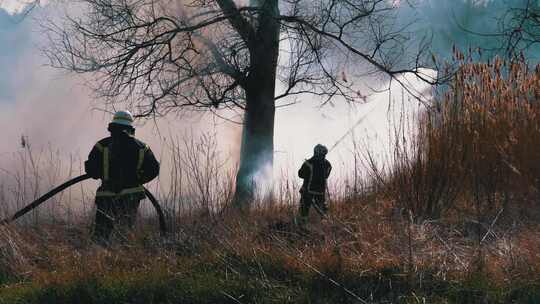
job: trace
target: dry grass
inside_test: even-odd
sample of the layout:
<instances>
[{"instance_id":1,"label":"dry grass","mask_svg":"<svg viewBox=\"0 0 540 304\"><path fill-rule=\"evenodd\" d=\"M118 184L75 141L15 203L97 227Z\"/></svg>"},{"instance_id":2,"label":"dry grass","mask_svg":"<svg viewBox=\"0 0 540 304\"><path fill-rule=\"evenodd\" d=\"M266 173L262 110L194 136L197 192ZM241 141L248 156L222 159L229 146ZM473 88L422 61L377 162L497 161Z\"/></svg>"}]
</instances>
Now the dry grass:
<instances>
[{"instance_id":1,"label":"dry grass","mask_svg":"<svg viewBox=\"0 0 540 304\"><path fill-rule=\"evenodd\" d=\"M411 224L406 220L394 218L386 205L377 200L353 204L335 204L331 217L322 220L313 214L310 224L305 229L295 226L286 208L255 211L248 220L235 214L223 218L191 217L181 220L184 224L166 239L159 239L155 227L142 223L137 233L108 248L99 247L88 240L88 231L68 229L57 224L36 228L22 227L2 232L2 239L9 239L12 245L8 251L3 250L0 260L11 267L2 269L3 276L0 297L7 303L17 298L38 303L55 299L70 302L77 297L70 292L75 288L90 293L84 303L102 303L97 294L92 297L92 292L110 294L108 300L115 299L131 303L156 292L150 288L147 295L136 292L144 285L167 289L163 303L177 302L211 303L234 302L229 296L246 303L307 303L315 301L338 303L379 302L415 303L415 299L443 303L469 300L478 304L484 297L491 303L505 303L525 286L529 286L521 300L530 298L530 291L538 291L540 287L540 259L538 255L540 226L515 227L512 232L503 226L493 227L492 236L487 238L480 254L474 237L470 237L462 227L444 223ZM190 289L177 289L188 280L193 290L204 290L210 298L191 298Z\"/></svg>"},{"instance_id":2,"label":"dry grass","mask_svg":"<svg viewBox=\"0 0 540 304\"><path fill-rule=\"evenodd\" d=\"M294 224L296 189L288 184L279 188L278 204L251 211L249 216L222 211L231 195L231 174L219 174L222 163L215 151L212 138L206 137L199 143L188 141L173 145L171 188L166 193L165 201L174 225L173 233L166 238L158 238L155 222L143 218L137 231L105 249L89 241L89 231L82 222L46 224L37 220L32 224L0 229L0 304L8 303L540 303L540 230L538 208L540 168L540 123L539 119L540 72L518 63L510 64L497 60L488 64L464 63L453 84L441 97L440 106L422 116L418 134L412 142L397 142L391 171L381 172L372 166L372 183L332 200L330 216L322 219L314 213L305 228Z\"/></svg>"},{"instance_id":3,"label":"dry grass","mask_svg":"<svg viewBox=\"0 0 540 304\"><path fill-rule=\"evenodd\" d=\"M493 63L463 63L453 82L430 111L423 114L417 136L410 143L400 139L404 136L396 136L398 140L393 158L394 168L386 174L374 170L374 174L384 181L385 191L397 206L411 211L417 221L451 216L467 218L489 225L502 209L503 218L518 219L523 216L534 220L538 218L537 208L540 197L540 161L540 115L540 73L538 69L532 70L524 63L506 63L497 58ZM456 54L462 60L462 55Z\"/></svg>"}]
</instances>

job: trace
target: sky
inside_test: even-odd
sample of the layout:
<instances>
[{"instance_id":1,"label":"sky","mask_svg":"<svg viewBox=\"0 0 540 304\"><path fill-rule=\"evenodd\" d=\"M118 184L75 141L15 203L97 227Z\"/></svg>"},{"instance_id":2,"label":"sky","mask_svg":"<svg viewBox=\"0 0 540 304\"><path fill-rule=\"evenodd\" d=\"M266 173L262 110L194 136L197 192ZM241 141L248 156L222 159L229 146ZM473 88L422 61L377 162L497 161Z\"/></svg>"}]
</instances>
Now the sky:
<instances>
[{"instance_id":1,"label":"sky","mask_svg":"<svg viewBox=\"0 0 540 304\"><path fill-rule=\"evenodd\" d=\"M13 169L13 156L21 152L20 135L27 136L33 148L38 151L54 148L65 158L75 155L83 160L96 141L107 135L106 126L110 118L110 114L99 111L100 101L92 98L92 93L83 85L86 79L48 67L37 46L43 42L36 21L54 8L42 1L42 7L33 11L31 15L23 19L16 14L24 9L19 0L0 0L0 86L0 126L2 130L2 139L0 143L0 169ZM350 134L328 156L329 160L336 164L336 170L350 170L352 137L377 153L381 153L390 146L388 135L393 126L390 122L401 109L401 89L395 84L390 93L373 94L366 103L351 105L339 102L322 107L308 98L300 98L301 102L292 106L278 109L276 114L275 145L276 173L285 169L295 171L301 164L303 159L310 157L314 144L321 143L331 147L345 134ZM404 9L399 12L399 21L407 24L407 20L419 20L411 30L416 33L430 34L433 38L435 53L440 58L450 58L453 43L465 49L479 42L486 46L486 41L462 32L461 25L468 24L471 28L489 31L495 30L494 11L484 12L481 5L471 12L471 7L457 0L421 0L424 9L417 11ZM227 153L239 153L239 126L208 115L192 119L169 117L162 119L156 124L148 122L139 126L137 136L150 145L157 155L164 155L168 147L163 138L202 130L207 131L217 130L220 139L219 148ZM405 98L405 108L413 114L419 109L418 104ZM421 91L430 89L425 85L411 78L416 89ZM354 128L354 132L347 133L362 118L362 123Z\"/></svg>"}]
</instances>

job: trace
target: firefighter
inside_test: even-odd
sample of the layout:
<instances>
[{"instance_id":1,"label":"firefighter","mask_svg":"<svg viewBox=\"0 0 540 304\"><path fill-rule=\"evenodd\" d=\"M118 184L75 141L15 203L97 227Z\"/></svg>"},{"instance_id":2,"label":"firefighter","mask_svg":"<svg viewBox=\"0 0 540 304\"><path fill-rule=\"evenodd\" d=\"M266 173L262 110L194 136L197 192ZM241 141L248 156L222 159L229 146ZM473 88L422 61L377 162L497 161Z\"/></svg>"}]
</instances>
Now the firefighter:
<instances>
[{"instance_id":1,"label":"firefighter","mask_svg":"<svg viewBox=\"0 0 540 304\"><path fill-rule=\"evenodd\" d=\"M85 164L85 172L95 179L101 179L101 185L97 190L95 201L96 205L96 211L93 236L94 240L101 243L108 241L114 228L132 229L135 222L140 201L145 197L143 185L157 177L159 173L159 164L149 147L144 143L134 137L135 133L132 114L127 111L118 111L114 115L112 120L108 127L111 136L98 141L93 147Z\"/></svg>"},{"instance_id":2,"label":"firefighter","mask_svg":"<svg viewBox=\"0 0 540 304\"><path fill-rule=\"evenodd\" d=\"M329 176L332 168L330 162L325 157L329 150L324 146L319 144L314 147L314 155L310 159L305 160L298 173L299 177L303 179L303 184L300 191L301 195L301 198L299 211L301 223L305 223L309 214L310 207L313 206L321 216L325 215L328 209L325 200L325 196L327 184L327 179Z\"/></svg>"}]
</instances>

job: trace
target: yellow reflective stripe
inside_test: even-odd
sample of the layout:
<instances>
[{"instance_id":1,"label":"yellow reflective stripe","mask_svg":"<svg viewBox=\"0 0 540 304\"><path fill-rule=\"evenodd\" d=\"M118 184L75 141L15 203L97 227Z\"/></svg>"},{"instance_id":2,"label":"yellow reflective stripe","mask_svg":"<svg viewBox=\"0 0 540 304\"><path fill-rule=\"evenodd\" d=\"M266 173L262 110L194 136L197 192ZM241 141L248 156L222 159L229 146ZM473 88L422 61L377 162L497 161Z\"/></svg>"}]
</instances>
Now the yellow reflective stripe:
<instances>
[{"instance_id":1,"label":"yellow reflective stripe","mask_svg":"<svg viewBox=\"0 0 540 304\"><path fill-rule=\"evenodd\" d=\"M98 191L96 194L96 196L101 196L99 197L107 196L111 197L112 196L119 196L129 194L139 193L144 192L144 188L141 186L139 186L137 187L125 189L117 193L110 191Z\"/></svg>"},{"instance_id":2,"label":"yellow reflective stripe","mask_svg":"<svg viewBox=\"0 0 540 304\"><path fill-rule=\"evenodd\" d=\"M106 181L109 179L109 151L108 147L104 147L103 150L103 180Z\"/></svg>"},{"instance_id":3,"label":"yellow reflective stripe","mask_svg":"<svg viewBox=\"0 0 540 304\"><path fill-rule=\"evenodd\" d=\"M102 145L98 142L99 143L96 143L95 147L101 152L103 152L103 148L104 149Z\"/></svg>"},{"instance_id":4,"label":"yellow reflective stripe","mask_svg":"<svg viewBox=\"0 0 540 304\"><path fill-rule=\"evenodd\" d=\"M145 147L140 149L139 150L139 154L137 166L137 173L139 174L140 170L141 171L144 161L145 154L146 152L149 148L146 144Z\"/></svg>"}]
</instances>

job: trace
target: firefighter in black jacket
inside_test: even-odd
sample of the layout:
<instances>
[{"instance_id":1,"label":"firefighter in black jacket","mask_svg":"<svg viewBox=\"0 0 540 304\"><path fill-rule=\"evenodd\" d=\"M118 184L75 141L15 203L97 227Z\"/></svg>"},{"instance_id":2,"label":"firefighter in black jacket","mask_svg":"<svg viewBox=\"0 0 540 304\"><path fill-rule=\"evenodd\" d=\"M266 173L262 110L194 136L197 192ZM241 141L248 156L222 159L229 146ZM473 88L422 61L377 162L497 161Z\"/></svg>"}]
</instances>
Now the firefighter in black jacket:
<instances>
[{"instance_id":1,"label":"firefighter in black jacket","mask_svg":"<svg viewBox=\"0 0 540 304\"><path fill-rule=\"evenodd\" d=\"M299 177L303 179L303 184L300 191L301 195L301 199L299 212L301 221L305 222L309 213L309 209L313 204L316 209L322 215L326 213L328 208L325 203L325 196L327 184L327 179L329 176L332 168L330 162L325 159L328 149L324 146L319 144L314 147L314 156L304 162L298 173Z\"/></svg>"},{"instance_id":2,"label":"firefighter in black jacket","mask_svg":"<svg viewBox=\"0 0 540 304\"><path fill-rule=\"evenodd\" d=\"M140 202L145 196L143 185L159 175L159 164L148 146L134 137L133 116L127 111L120 111L115 113L112 121L107 128L111 135L97 142L91 151L85 165L86 173L95 179L101 179L102 183L96 194L96 212L93 239L99 242L107 241L116 223L124 228L133 228Z\"/></svg>"}]
</instances>

